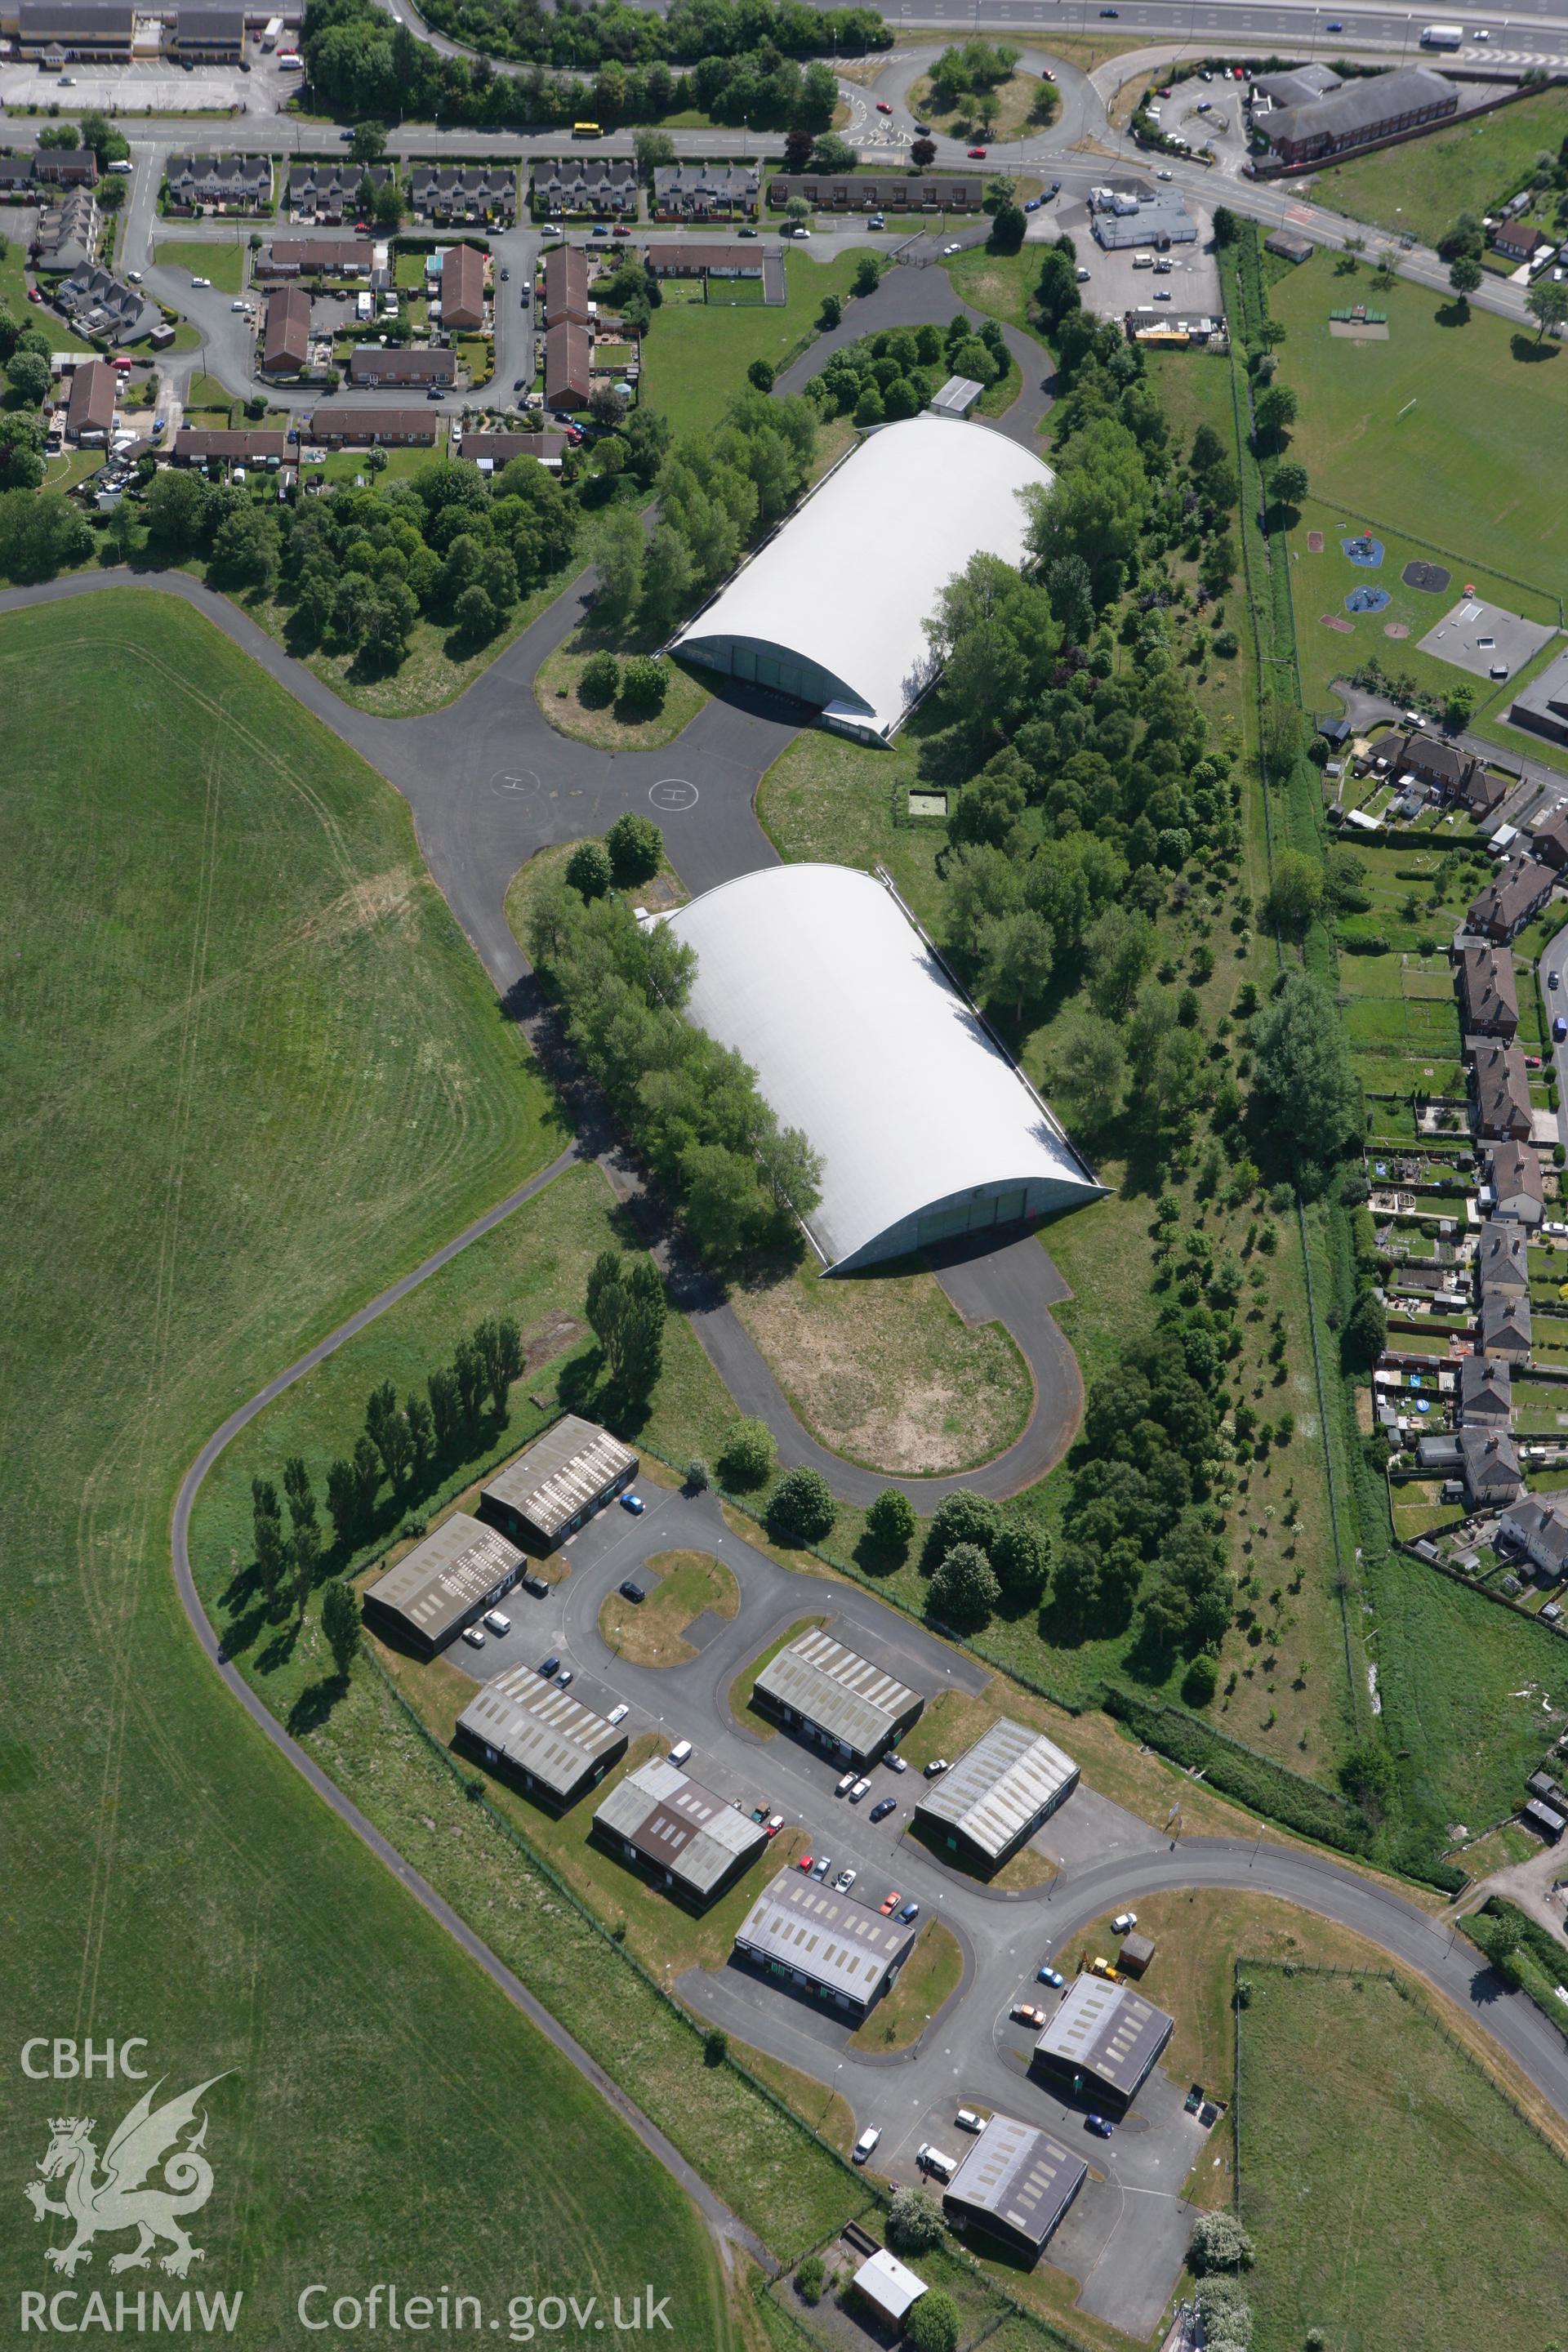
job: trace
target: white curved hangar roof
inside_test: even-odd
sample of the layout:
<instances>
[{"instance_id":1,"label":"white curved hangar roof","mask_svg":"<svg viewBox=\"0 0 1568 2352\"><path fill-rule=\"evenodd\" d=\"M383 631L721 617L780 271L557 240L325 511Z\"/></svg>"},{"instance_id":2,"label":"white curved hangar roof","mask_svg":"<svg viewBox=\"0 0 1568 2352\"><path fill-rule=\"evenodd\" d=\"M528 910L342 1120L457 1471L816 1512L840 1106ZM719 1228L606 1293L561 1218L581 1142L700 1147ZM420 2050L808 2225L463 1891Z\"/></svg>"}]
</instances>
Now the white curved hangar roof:
<instances>
[{"instance_id":1,"label":"white curved hangar roof","mask_svg":"<svg viewBox=\"0 0 1568 2352\"><path fill-rule=\"evenodd\" d=\"M1028 451L994 429L928 415L873 430L674 641L689 659L821 703L829 724L857 734L886 739L929 684L935 668L923 625L935 610L940 589L980 551L1023 562L1026 517L1018 491L1054 481L1051 471Z\"/></svg>"},{"instance_id":2,"label":"white curved hangar roof","mask_svg":"<svg viewBox=\"0 0 1568 2352\"><path fill-rule=\"evenodd\" d=\"M1047 1107L996 1043L890 887L869 874L833 866L795 864L763 869L715 888L665 919L698 958L689 1013L706 1032L743 1056L782 1126L801 1128L825 1161L821 1200L808 1228L828 1271L842 1272L968 1234L1013 1226L1100 1195L1101 1188Z\"/></svg>"}]
</instances>

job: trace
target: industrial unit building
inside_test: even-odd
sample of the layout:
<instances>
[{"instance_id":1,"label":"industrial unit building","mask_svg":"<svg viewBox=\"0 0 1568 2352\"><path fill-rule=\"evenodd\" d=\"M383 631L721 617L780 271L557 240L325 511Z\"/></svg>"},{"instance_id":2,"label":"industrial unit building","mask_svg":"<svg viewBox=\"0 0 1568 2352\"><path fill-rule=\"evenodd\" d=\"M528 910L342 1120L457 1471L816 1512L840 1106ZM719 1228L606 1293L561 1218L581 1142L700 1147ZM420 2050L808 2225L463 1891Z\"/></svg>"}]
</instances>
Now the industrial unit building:
<instances>
[{"instance_id":1,"label":"industrial unit building","mask_svg":"<svg viewBox=\"0 0 1568 2352\"><path fill-rule=\"evenodd\" d=\"M1152 192L1140 188L1125 193L1109 188L1093 194L1089 224L1097 243L1105 250L1122 250L1146 247L1160 250L1196 242L1197 229L1178 191L1163 186Z\"/></svg>"},{"instance_id":2,"label":"industrial unit building","mask_svg":"<svg viewBox=\"0 0 1568 2352\"><path fill-rule=\"evenodd\" d=\"M705 1788L664 1759L654 1759L628 1775L606 1794L594 1814L594 1833L630 1866L647 1869L664 1887L695 1909L704 1908L740 1878L769 1841L763 1824Z\"/></svg>"},{"instance_id":3,"label":"industrial unit building","mask_svg":"<svg viewBox=\"0 0 1568 2352\"><path fill-rule=\"evenodd\" d=\"M796 1872L786 1870L780 1873L757 1899L735 1936L734 1953L775 1979L812 1996L858 2024L895 1979L914 1941L917 1931Z\"/></svg>"},{"instance_id":4,"label":"industrial unit building","mask_svg":"<svg viewBox=\"0 0 1568 2352\"><path fill-rule=\"evenodd\" d=\"M453 1742L553 1811L563 1811L603 1778L624 1755L629 1743L624 1727L616 1727L527 1665L505 1670L484 1686L458 1717Z\"/></svg>"},{"instance_id":5,"label":"industrial unit building","mask_svg":"<svg viewBox=\"0 0 1568 2352\"><path fill-rule=\"evenodd\" d=\"M1031 452L983 425L949 424L927 415L872 430L681 632L675 641L687 659L815 706L826 726L863 740L885 744L939 671L924 627L945 583L982 551L1016 565L1026 559L1027 518L1020 491L1050 489L1055 476Z\"/></svg>"},{"instance_id":6,"label":"industrial unit building","mask_svg":"<svg viewBox=\"0 0 1568 2352\"><path fill-rule=\"evenodd\" d=\"M481 1517L534 1551L550 1551L604 1505L630 1485L639 1465L636 1454L598 1425L568 1413L485 1484L479 1506Z\"/></svg>"},{"instance_id":7,"label":"industrial unit building","mask_svg":"<svg viewBox=\"0 0 1568 2352\"><path fill-rule=\"evenodd\" d=\"M999 1867L1072 1792L1079 1779L1079 1767L1046 1737L1010 1718L1001 1717L926 1792L916 1805L916 1818L935 1844L956 1853L965 1864L987 1872Z\"/></svg>"},{"instance_id":8,"label":"industrial unit building","mask_svg":"<svg viewBox=\"0 0 1568 2352\"><path fill-rule=\"evenodd\" d=\"M783 1127L799 1127L822 1158L821 1198L805 1228L827 1271L839 1274L963 1235L1020 1232L1055 1208L1086 1202L1102 1191L1047 1106L960 992L941 959L885 881L851 868L796 864L773 866L721 886L664 919L698 958L689 1000L690 1018L755 1069L761 1092ZM931 424L926 429L942 446L979 428ZM822 586L819 608L836 601Z\"/></svg>"},{"instance_id":9,"label":"industrial unit building","mask_svg":"<svg viewBox=\"0 0 1568 2352\"><path fill-rule=\"evenodd\" d=\"M486 253L466 243L449 248L442 257L440 283L441 323L446 331L478 331L484 321Z\"/></svg>"},{"instance_id":10,"label":"industrial unit building","mask_svg":"<svg viewBox=\"0 0 1568 2352\"><path fill-rule=\"evenodd\" d=\"M514 1546L466 1513L456 1512L419 1541L405 1558L383 1574L365 1594L363 1612L367 1624L424 1657L432 1657L509 1590L523 1569L523 1556Z\"/></svg>"},{"instance_id":11,"label":"industrial unit building","mask_svg":"<svg viewBox=\"0 0 1568 2352\"><path fill-rule=\"evenodd\" d=\"M1037 2042L1030 2063L1057 2082L1102 2095L1121 2108L1130 2104L1162 2053L1173 2029L1173 2020L1133 1989L1086 1972L1070 1982Z\"/></svg>"},{"instance_id":12,"label":"industrial unit building","mask_svg":"<svg viewBox=\"0 0 1568 2352\"><path fill-rule=\"evenodd\" d=\"M917 1720L924 1706L923 1697L869 1660L858 1655L819 1628L812 1628L776 1654L755 1677L754 1696L775 1719L831 1749L837 1758L864 1767L875 1762Z\"/></svg>"},{"instance_id":13,"label":"industrial unit building","mask_svg":"<svg viewBox=\"0 0 1568 2352\"><path fill-rule=\"evenodd\" d=\"M991 2117L963 2158L942 2199L951 2219L985 2233L1031 2260L1038 2256L1087 2178L1088 2165L1050 2135L1034 2125L997 2113Z\"/></svg>"}]
</instances>

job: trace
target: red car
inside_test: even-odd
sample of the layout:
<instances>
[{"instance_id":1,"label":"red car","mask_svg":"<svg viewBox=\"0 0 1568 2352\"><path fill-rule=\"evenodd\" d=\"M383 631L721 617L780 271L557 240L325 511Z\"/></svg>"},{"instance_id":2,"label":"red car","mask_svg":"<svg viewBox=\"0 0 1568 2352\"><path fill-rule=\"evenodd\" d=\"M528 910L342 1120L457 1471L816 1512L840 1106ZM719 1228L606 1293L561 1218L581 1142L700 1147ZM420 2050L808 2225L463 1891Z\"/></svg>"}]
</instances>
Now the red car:
<instances>
[{"instance_id":1,"label":"red car","mask_svg":"<svg viewBox=\"0 0 1568 2352\"><path fill-rule=\"evenodd\" d=\"M613 238L623 239L629 238L631 233L629 229L625 224L618 223L614 226L612 232Z\"/></svg>"},{"instance_id":2,"label":"red car","mask_svg":"<svg viewBox=\"0 0 1568 2352\"><path fill-rule=\"evenodd\" d=\"M1040 72L1040 78L1043 81L1054 83L1054 73L1048 68L1042 68Z\"/></svg>"},{"instance_id":3,"label":"red car","mask_svg":"<svg viewBox=\"0 0 1568 2352\"><path fill-rule=\"evenodd\" d=\"M876 109L879 112L890 115L893 110L890 104L886 101L876 101Z\"/></svg>"},{"instance_id":4,"label":"red car","mask_svg":"<svg viewBox=\"0 0 1568 2352\"><path fill-rule=\"evenodd\" d=\"M40 289L37 286L27 288L27 300L36 303L41 303L43 299Z\"/></svg>"},{"instance_id":5,"label":"red car","mask_svg":"<svg viewBox=\"0 0 1568 2352\"><path fill-rule=\"evenodd\" d=\"M814 1857L808 1853L800 1856L795 1866L801 1873L809 1874L814 1865Z\"/></svg>"},{"instance_id":6,"label":"red car","mask_svg":"<svg viewBox=\"0 0 1568 2352\"><path fill-rule=\"evenodd\" d=\"M973 147L967 151L970 160L983 160L986 157L987 150L984 147Z\"/></svg>"}]
</instances>

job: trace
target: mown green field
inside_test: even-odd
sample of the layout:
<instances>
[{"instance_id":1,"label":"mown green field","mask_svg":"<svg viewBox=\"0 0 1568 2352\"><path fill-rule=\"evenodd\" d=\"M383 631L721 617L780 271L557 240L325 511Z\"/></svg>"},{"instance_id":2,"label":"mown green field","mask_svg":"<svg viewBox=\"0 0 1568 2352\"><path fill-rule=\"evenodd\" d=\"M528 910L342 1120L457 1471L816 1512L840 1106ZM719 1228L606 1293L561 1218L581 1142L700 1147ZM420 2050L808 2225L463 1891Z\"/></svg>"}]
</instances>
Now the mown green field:
<instances>
[{"instance_id":1,"label":"mown green field","mask_svg":"<svg viewBox=\"0 0 1568 2352\"><path fill-rule=\"evenodd\" d=\"M1323 2340L1335 2352L1426 2352L1433 2344L1491 2347L1491 2352L1543 2352L1562 2342L1565 2271L1560 2224L1568 2182L1563 2163L1438 2025L1423 2002L1382 1978L1326 1977L1244 1963L1251 1999L1238 2020L1239 2205L1258 2253L1244 2287L1255 2317L1254 2352L1299 2352L1302 2344Z\"/></svg>"},{"instance_id":2,"label":"mown green field","mask_svg":"<svg viewBox=\"0 0 1568 2352\"><path fill-rule=\"evenodd\" d=\"M821 264L799 250L786 257L788 297L783 307L667 300L657 311L644 344L643 398L667 416L677 435L708 431L716 425L731 400L745 387L747 368L760 357L782 371L814 326L825 297L833 292L847 299L859 256L846 253Z\"/></svg>"},{"instance_id":3,"label":"mown green field","mask_svg":"<svg viewBox=\"0 0 1568 2352\"><path fill-rule=\"evenodd\" d=\"M5 1917L0 2004L8 2047L38 2033L147 2037L146 2064L175 2092L223 2074L205 2102L216 2189L197 2233L206 2257L191 2284L245 2293L236 2343L267 2352L295 2332L295 2296L313 2280L346 2293L395 2276L409 2293L455 2284L490 2301L571 2286L604 2296L667 2277L690 2342L728 2338L710 2241L661 2168L247 1724L199 1654L174 1595L167 1532L177 1479L223 1415L309 1342L555 1152L550 1102L422 863L403 803L205 622L176 602L126 590L0 620L8 780L3 818L6 996L3 1182L12 1244L4 1270L0 1538L6 1564ZM70 2090L17 2080L0 2125L8 2177L28 2177ZM32 2224L5 2233L4 2295L56 2283ZM527 2225L501 2229L476 2182L529 2184ZM100 2148L134 2094L94 2082ZM549 2116L552 2163L538 2166L540 2116Z\"/></svg>"},{"instance_id":4,"label":"mown green field","mask_svg":"<svg viewBox=\"0 0 1568 2352\"><path fill-rule=\"evenodd\" d=\"M1478 310L1458 325L1449 302L1406 283L1373 295L1364 267L1354 278L1335 276L1327 256L1319 255L1270 287L1270 312L1288 329L1279 373L1300 394L1301 415L1290 432L1290 454L1307 465L1314 494L1327 504L1342 503L1347 520L1405 533L1426 543L1416 551L1463 566L1458 583L1487 572L1521 582L1554 598L1568 593L1568 509L1541 491L1554 478L1568 435L1568 348ZM1387 311L1391 332L1386 342L1360 342L1330 336L1328 313L1359 300ZM1298 597L1299 624L1304 642L1321 606Z\"/></svg>"},{"instance_id":5,"label":"mown green field","mask_svg":"<svg viewBox=\"0 0 1568 2352\"><path fill-rule=\"evenodd\" d=\"M244 279L245 247L242 242L224 243L216 240L193 239L158 242L153 257L158 266L207 277L216 289L236 297L240 293Z\"/></svg>"},{"instance_id":6,"label":"mown green field","mask_svg":"<svg viewBox=\"0 0 1568 2352\"><path fill-rule=\"evenodd\" d=\"M1426 244L1434 244L1461 211L1481 215L1494 210L1516 190L1542 152L1556 153L1568 135L1568 93L1552 90L1525 98L1493 113L1378 153L1331 167L1315 175L1316 201L1394 234L1409 231Z\"/></svg>"}]
</instances>

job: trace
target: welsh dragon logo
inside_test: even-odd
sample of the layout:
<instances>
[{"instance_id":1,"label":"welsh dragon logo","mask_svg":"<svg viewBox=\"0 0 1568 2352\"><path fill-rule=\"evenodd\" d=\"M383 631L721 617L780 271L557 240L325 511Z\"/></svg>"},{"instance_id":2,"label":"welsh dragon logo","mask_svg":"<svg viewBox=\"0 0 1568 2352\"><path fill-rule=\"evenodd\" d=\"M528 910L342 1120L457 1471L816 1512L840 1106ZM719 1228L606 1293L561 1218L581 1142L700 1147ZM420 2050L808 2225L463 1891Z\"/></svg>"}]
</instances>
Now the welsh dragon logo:
<instances>
[{"instance_id":1,"label":"welsh dragon logo","mask_svg":"<svg viewBox=\"0 0 1568 2352\"><path fill-rule=\"evenodd\" d=\"M68 2116L51 2119L51 2140L37 2168L42 2179L26 2184L24 2191L37 2221L60 2215L75 2227L69 2244L46 2249L46 2261L68 2276L91 2259L91 2241L100 2233L137 2231L137 2245L110 2258L110 2273L150 2267L153 2246L166 2241L172 2250L159 2259L162 2271L183 2279L192 2263L205 2260L204 2250L193 2245L182 2221L206 2204L214 2185L213 2170L203 2151L208 2124L205 2111L195 2135L181 2145L181 2136L195 2122L202 2097L222 2074L155 2108L152 2105L162 2084L154 2084L124 2116L104 2150L101 2171L94 2140L95 2119ZM63 2200L49 2199L43 2183L63 2180ZM146 2185L161 2166L162 2182Z\"/></svg>"}]
</instances>

